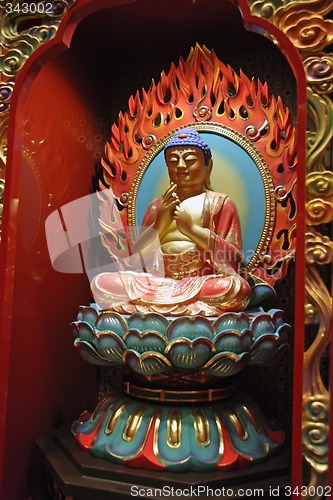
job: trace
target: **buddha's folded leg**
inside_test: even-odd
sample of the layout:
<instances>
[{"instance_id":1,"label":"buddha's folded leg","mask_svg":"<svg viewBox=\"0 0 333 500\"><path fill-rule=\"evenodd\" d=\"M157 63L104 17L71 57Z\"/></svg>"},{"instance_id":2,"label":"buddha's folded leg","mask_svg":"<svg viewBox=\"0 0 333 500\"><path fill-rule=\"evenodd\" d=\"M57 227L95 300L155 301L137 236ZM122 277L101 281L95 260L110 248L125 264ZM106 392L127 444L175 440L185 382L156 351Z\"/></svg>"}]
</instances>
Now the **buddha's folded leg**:
<instances>
[{"instance_id":1,"label":"buddha's folded leg","mask_svg":"<svg viewBox=\"0 0 333 500\"><path fill-rule=\"evenodd\" d=\"M94 277L91 283L91 289L95 302L104 309L110 308L114 305L128 303L135 301L161 305L176 304L197 300L221 307L225 310L241 311L246 307L250 299L251 289L246 280L239 276L232 276L224 277L217 275L206 277L195 277L176 280L154 276L148 273L128 273L106 272Z\"/></svg>"},{"instance_id":2,"label":"buddha's folded leg","mask_svg":"<svg viewBox=\"0 0 333 500\"><path fill-rule=\"evenodd\" d=\"M216 276L210 277L203 283L198 299L204 301L221 306L227 310L233 310L235 311L244 309L250 300L251 288L247 281L240 276L229 276L227 277Z\"/></svg>"},{"instance_id":3,"label":"buddha's folded leg","mask_svg":"<svg viewBox=\"0 0 333 500\"><path fill-rule=\"evenodd\" d=\"M117 272L106 272L100 274L93 278L91 285L91 291L93 295L95 301L100 307L105 308L109 308L111 304L128 301L129 299L126 289L119 273Z\"/></svg>"}]
</instances>

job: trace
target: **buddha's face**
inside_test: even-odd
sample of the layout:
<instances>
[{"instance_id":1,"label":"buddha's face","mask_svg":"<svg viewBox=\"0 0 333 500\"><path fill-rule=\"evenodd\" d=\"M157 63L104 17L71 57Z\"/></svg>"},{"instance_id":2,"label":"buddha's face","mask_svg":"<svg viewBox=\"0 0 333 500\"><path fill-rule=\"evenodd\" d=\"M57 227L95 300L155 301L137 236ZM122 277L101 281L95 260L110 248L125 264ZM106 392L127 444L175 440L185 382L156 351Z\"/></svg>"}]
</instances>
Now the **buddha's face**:
<instances>
[{"instance_id":1,"label":"buddha's face","mask_svg":"<svg viewBox=\"0 0 333 500\"><path fill-rule=\"evenodd\" d=\"M206 166L201 149L194 147L177 147L173 148L169 148L166 152L166 161L168 169L170 181L175 183L179 188L188 188L202 186L202 189L209 179L210 171L210 167Z\"/></svg>"}]
</instances>

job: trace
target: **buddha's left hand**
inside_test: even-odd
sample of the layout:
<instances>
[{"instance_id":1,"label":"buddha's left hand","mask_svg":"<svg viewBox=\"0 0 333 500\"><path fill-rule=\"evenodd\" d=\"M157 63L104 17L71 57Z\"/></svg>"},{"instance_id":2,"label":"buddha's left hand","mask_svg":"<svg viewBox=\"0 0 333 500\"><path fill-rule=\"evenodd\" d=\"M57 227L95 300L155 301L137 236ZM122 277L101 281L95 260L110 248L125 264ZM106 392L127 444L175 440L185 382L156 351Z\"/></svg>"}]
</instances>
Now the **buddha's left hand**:
<instances>
[{"instance_id":1,"label":"buddha's left hand","mask_svg":"<svg viewBox=\"0 0 333 500\"><path fill-rule=\"evenodd\" d=\"M180 205L177 205L174 211L174 218L176 222L178 228L180 232L189 237L192 232L192 231L194 224L192 217L188 210L184 207Z\"/></svg>"}]
</instances>

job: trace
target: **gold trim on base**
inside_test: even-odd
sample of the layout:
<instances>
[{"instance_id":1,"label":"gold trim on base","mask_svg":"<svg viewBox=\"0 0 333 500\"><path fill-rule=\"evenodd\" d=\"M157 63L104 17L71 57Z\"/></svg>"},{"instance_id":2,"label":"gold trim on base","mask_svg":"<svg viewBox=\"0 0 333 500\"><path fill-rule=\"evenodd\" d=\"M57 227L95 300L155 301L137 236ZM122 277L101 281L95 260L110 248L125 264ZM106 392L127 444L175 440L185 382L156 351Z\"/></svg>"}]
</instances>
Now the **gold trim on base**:
<instances>
[{"instance_id":1,"label":"gold trim on base","mask_svg":"<svg viewBox=\"0 0 333 500\"><path fill-rule=\"evenodd\" d=\"M154 388L137 385L129 381L123 381L123 391L129 396L144 400L155 401L161 403L177 403L181 404L186 403L203 403L219 401L230 397L235 394L235 387L232 385L225 387L213 388L209 388L198 390L183 390L181 387L176 390L172 390L164 388Z\"/></svg>"}]
</instances>

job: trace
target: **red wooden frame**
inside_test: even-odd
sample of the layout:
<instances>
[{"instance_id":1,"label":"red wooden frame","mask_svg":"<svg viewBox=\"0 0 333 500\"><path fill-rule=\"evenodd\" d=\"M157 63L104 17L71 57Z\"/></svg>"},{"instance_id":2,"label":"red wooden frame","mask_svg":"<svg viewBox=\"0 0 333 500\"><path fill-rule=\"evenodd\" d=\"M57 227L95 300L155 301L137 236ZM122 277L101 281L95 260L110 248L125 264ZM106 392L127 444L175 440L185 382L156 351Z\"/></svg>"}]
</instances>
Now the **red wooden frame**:
<instances>
[{"instance_id":1,"label":"red wooden frame","mask_svg":"<svg viewBox=\"0 0 333 500\"><path fill-rule=\"evenodd\" d=\"M21 206L17 203L20 193L21 131L20 116L22 107L36 76L43 65L69 47L75 30L81 21L95 11L135 2L132 0L80 0L70 10L64 18L54 39L42 46L31 56L22 69L17 79L12 99L8 135L8 158L6 174L6 185L3 222L3 238L1 247L0 262L5 263L1 268L0 281L0 289L4 291L0 298L1 324L0 381L0 478L3 483L6 466L4 453L8 438L8 404L9 398L15 398L15 394L8 392L10 378L14 369L13 365L15 357L13 336L21 333L13 331L13 317L15 313L14 292L16 275L15 270L18 256L17 239L17 226ZM297 218L297 244L295 309L294 388L293 421L292 482L294 487L302 485L302 453L301 449L302 435L301 425L302 411L302 391L304 336L304 273L305 193L305 146L306 114L306 83L302 62L296 49L287 37L268 21L251 15L247 0L236 0L232 3L237 5L242 14L245 26L248 30L262 34L276 43L285 56L294 73L298 84L297 101L298 157L299 162L297 200L298 213ZM30 394L31 404L33 406L34 394Z\"/></svg>"}]
</instances>

